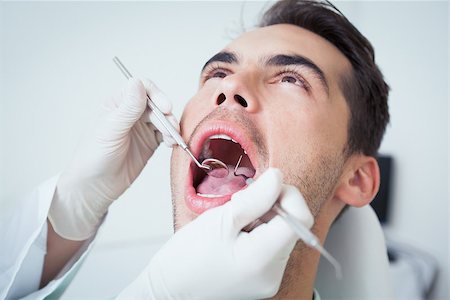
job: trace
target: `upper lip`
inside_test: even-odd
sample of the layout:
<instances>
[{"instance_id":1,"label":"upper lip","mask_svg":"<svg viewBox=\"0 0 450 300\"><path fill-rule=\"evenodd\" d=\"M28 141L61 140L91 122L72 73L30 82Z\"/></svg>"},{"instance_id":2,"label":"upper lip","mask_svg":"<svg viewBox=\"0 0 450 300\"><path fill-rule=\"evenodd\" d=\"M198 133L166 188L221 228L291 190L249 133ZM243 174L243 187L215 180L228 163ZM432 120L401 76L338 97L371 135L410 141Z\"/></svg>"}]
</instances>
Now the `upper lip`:
<instances>
[{"instance_id":1,"label":"upper lip","mask_svg":"<svg viewBox=\"0 0 450 300\"><path fill-rule=\"evenodd\" d=\"M250 137L249 133L241 127L236 125L236 123L222 120L215 120L207 123L201 126L200 128L191 139L189 145L190 149L194 156L198 158L202 149L203 145L208 138L214 135L220 134L224 134L230 137L241 145L242 149L246 152L251 162L254 167L256 172L258 171L258 161L256 157L256 151L255 144Z\"/></svg>"}]
</instances>

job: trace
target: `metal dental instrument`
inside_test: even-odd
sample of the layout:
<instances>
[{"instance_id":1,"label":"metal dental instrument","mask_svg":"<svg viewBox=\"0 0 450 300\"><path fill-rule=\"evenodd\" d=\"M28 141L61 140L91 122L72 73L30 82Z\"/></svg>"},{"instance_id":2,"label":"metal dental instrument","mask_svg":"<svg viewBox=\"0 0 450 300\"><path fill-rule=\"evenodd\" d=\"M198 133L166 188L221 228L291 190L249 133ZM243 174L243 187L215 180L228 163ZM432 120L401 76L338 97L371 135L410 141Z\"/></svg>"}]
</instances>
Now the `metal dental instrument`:
<instances>
[{"instance_id":1,"label":"metal dental instrument","mask_svg":"<svg viewBox=\"0 0 450 300\"><path fill-rule=\"evenodd\" d=\"M271 210L275 212L285 220L297 234L300 238L303 241L309 246L317 250L322 256L326 258L335 269L336 277L338 279L342 279L342 269L340 263L321 245L319 240L308 228L298 221L288 213L277 203L276 203Z\"/></svg>"},{"instance_id":2,"label":"metal dental instrument","mask_svg":"<svg viewBox=\"0 0 450 300\"><path fill-rule=\"evenodd\" d=\"M270 209L283 218L283 219L295 232L302 241L309 246L315 249L334 267L337 280L338 279L342 279L342 269L340 264L320 243L319 239L304 225L287 212L277 203ZM248 178L246 181L247 184L251 184L254 180L252 178Z\"/></svg>"},{"instance_id":3,"label":"metal dental instrument","mask_svg":"<svg viewBox=\"0 0 450 300\"><path fill-rule=\"evenodd\" d=\"M240 155L240 156L236 165L233 172L234 176L238 176L238 174L236 174L238 168L242 159L243 155Z\"/></svg>"},{"instance_id":4,"label":"metal dental instrument","mask_svg":"<svg viewBox=\"0 0 450 300\"><path fill-rule=\"evenodd\" d=\"M226 177L229 172L227 165L221 161L217 159L211 158L205 159L201 164L192 153L183 139L177 131L171 124L164 115L161 111L155 104L147 94L147 101L148 105L153 111L157 118L182 149L185 150L197 166L211 176L219 178ZM114 57L113 60L114 62L126 78L129 79L133 77L131 74L118 58L119 57Z\"/></svg>"}]
</instances>

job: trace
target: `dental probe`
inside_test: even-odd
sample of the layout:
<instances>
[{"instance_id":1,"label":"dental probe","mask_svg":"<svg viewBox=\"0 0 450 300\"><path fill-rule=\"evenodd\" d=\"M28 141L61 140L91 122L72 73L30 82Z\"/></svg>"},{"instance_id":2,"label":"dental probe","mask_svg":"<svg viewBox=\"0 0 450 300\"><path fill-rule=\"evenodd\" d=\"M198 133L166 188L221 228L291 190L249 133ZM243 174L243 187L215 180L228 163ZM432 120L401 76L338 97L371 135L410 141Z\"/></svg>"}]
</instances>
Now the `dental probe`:
<instances>
[{"instance_id":1,"label":"dental probe","mask_svg":"<svg viewBox=\"0 0 450 300\"><path fill-rule=\"evenodd\" d=\"M327 251L323 247L320 243L319 239L304 225L287 212L277 203L270 209L280 216L295 232L302 241L309 246L317 250L322 256L326 258L334 268L337 279L342 279L342 269L340 263ZM249 177L246 181L247 184L251 184L254 180Z\"/></svg>"},{"instance_id":2,"label":"dental probe","mask_svg":"<svg viewBox=\"0 0 450 300\"><path fill-rule=\"evenodd\" d=\"M272 210L282 217L305 243L316 250L331 263L335 270L337 280L338 279L342 279L342 271L340 263L326 250L322 246L318 238L305 226L300 222L295 219L289 214L277 203L273 206Z\"/></svg>"},{"instance_id":3,"label":"dental probe","mask_svg":"<svg viewBox=\"0 0 450 300\"><path fill-rule=\"evenodd\" d=\"M183 139L177 131L171 124L166 117L151 99L147 94L147 102L149 106L155 114L157 118L182 149L185 150L198 167L207 173L211 176L221 178L227 176L229 172L226 164L221 161L217 159L211 158L205 159L201 164L192 153ZM126 78L129 79L133 77L126 67L121 62L118 57L114 57L113 60L114 62ZM211 171L220 169L220 172L211 172Z\"/></svg>"}]
</instances>

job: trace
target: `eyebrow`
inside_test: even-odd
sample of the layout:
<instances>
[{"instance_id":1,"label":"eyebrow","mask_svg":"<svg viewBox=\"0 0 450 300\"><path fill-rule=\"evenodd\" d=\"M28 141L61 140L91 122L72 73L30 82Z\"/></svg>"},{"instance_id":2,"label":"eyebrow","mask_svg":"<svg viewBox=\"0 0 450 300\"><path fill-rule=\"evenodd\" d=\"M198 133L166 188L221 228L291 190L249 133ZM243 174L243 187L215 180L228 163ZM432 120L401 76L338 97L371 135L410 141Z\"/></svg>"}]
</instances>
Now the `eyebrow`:
<instances>
[{"instance_id":1,"label":"eyebrow","mask_svg":"<svg viewBox=\"0 0 450 300\"><path fill-rule=\"evenodd\" d=\"M303 56L299 55L291 55L279 54L277 55L271 56L263 60L263 65L270 66L288 66L293 65L302 66L308 68L319 80L322 86L328 94L329 88L325 75L323 71L313 62L309 59ZM239 60L236 54L231 52L224 51L216 54L206 62L202 69L202 73L207 66L215 62L222 62L232 64L239 64Z\"/></svg>"},{"instance_id":2,"label":"eyebrow","mask_svg":"<svg viewBox=\"0 0 450 300\"><path fill-rule=\"evenodd\" d=\"M238 64L239 62L237 55L231 52L220 52L216 54L206 62L202 69L202 73L204 71L206 67L212 63L217 62L222 62L232 64Z\"/></svg>"}]
</instances>

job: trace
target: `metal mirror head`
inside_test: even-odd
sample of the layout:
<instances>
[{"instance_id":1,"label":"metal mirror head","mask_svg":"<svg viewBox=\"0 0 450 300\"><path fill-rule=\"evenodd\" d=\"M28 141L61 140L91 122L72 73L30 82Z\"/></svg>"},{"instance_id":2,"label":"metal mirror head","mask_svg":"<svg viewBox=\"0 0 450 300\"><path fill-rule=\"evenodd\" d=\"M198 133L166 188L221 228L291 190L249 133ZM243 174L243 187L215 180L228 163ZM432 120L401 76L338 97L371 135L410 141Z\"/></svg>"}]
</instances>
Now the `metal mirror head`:
<instances>
[{"instance_id":1,"label":"metal mirror head","mask_svg":"<svg viewBox=\"0 0 450 300\"><path fill-rule=\"evenodd\" d=\"M228 176L229 172L227 165L221 161L217 159L212 158L208 158L203 161L202 164L205 168L203 168L206 173L210 176L218 178L223 178L227 176Z\"/></svg>"}]
</instances>

